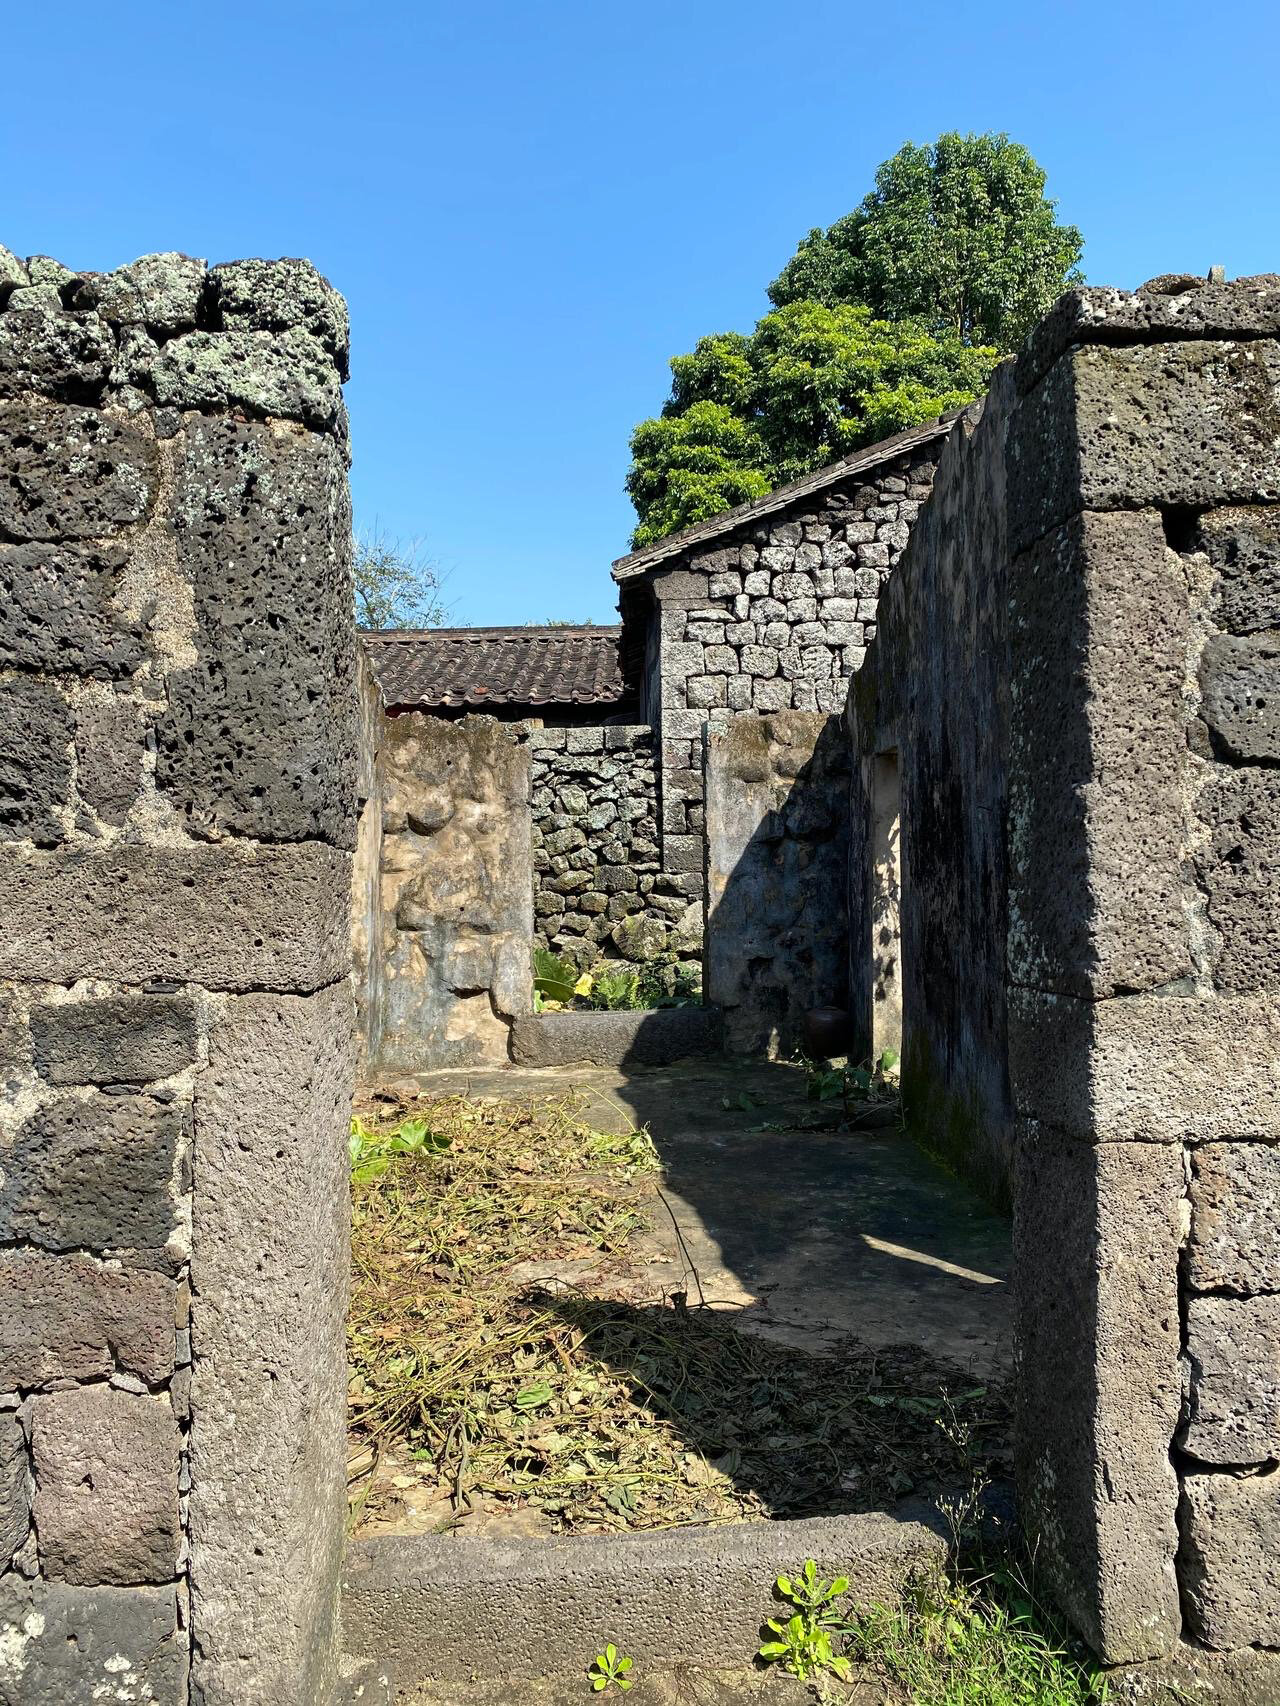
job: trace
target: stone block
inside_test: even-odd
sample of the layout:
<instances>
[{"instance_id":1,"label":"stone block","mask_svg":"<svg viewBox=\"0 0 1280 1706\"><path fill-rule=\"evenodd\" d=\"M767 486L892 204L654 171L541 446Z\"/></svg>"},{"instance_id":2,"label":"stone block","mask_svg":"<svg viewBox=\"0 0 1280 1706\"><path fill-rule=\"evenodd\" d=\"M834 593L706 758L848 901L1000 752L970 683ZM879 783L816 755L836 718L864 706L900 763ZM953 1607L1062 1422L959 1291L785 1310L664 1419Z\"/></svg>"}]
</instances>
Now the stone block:
<instances>
[{"instance_id":1,"label":"stone block","mask_svg":"<svg viewBox=\"0 0 1280 1706\"><path fill-rule=\"evenodd\" d=\"M1214 771L1200 792L1195 808L1208 833L1195 851L1195 864L1213 936L1211 950L1215 986L1230 993L1280 989L1280 889L1274 879L1280 852L1280 771L1270 768Z\"/></svg>"},{"instance_id":2,"label":"stone block","mask_svg":"<svg viewBox=\"0 0 1280 1706\"><path fill-rule=\"evenodd\" d=\"M704 842L702 837L697 835L667 835L663 837L662 852L664 870L676 873L702 872L704 865Z\"/></svg>"},{"instance_id":3,"label":"stone block","mask_svg":"<svg viewBox=\"0 0 1280 1706\"><path fill-rule=\"evenodd\" d=\"M1260 1475L1192 1474L1183 1479L1181 1580L1190 1634L1209 1648L1280 1647L1280 1470L1274 1468Z\"/></svg>"},{"instance_id":4,"label":"stone block","mask_svg":"<svg viewBox=\"0 0 1280 1706\"><path fill-rule=\"evenodd\" d=\"M278 260L249 259L220 264L211 269L209 279L213 301L224 322L260 331L285 332L297 329L311 334L333 358L343 378L347 377L349 342L349 318L345 299L308 260L287 258Z\"/></svg>"},{"instance_id":5,"label":"stone block","mask_svg":"<svg viewBox=\"0 0 1280 1706\"><path fill-rule=\"evenodd\" d=\"M726 702L727 677L720 675L703 675L690 677L686 683L687 700L690 707L701 709L724 706Z\"/></svg>"},{"instance_id":6,"label":"stone block","mask_svg":"<svg viewBox=\"0 0 1280 1706\"><path fill-rule=\"evenodd\" d=\"M727 645L711 645L705 649L702 667L709 673L733 675L739 671L739 660L737 650Z\"/></svg>"},{"instance_id":7,"label":"stone block","mask_svg":"<svg viewBox=\"0 0 1280 1706\"><path fill-rule=\"evenodd\" d=\"M752 678L741 675L728 677L726 692L726 704L728 709L740 711L750 709L752 702Z\"/></svg>"},{"instance_id":8,"label":"stone block","mask_svg":"<svg viewBox=\"0 0 1280 1706\"><path fill-rule=\"evenodd\" d=\"M193 1685L197 1698L213 1701L263 1700L278 1706L310 1706L327 1698L336 1664L337 1593L345 1509L345 1321L349 1256L348 1132L353 1075L351 998L345 981L310 998L257 994L230 1001L210 1035L208 1067L200 1074L195 1107L192 1291L193 1367L190 1507Z\"/></svg>"},{"instance_id":9,"label":"stone block","mask_svg":"<svg viewBox=\"0 0 1280 1706\"><path fill-rule=\"evenodd\" d=\"M31 1029L38 1072L51 1083L148 1083L181 1070L195 1059L199 1033L195 1003L189 995L115 995L84 1001L57 1001L32 1008Z\"/></svg>"},{"instance_id":10,"label":"stone block","mask_svg":"<svg viewBox=\"0 0 1280 1706\"><path fill-rule=\"evenodd\" d=\"M1182 1153L1178 1147L1128 1143L1093 1147L1029 1126L1018 1143L1014 1253L1019 1282L1016 1447L1020 1525L1052 1597L1097 1654L1111 1664L1167 1654L1180 1640L1181 1618L1176 1571L1178 1482L1169 1455L1181 1408L1178 1269L1183 1191Z\"/></svg>"},{"instance_id":11,"label":"stone block","mask_svg":"<svg viewBox=\"0 0 1280 1706\"><path fill-rule=\"evenodd\" d=\"M1275 505L1213 509L1201 516L1195 533L1194 547L1206 553L1215 571L1214 612L1218 626L1235 635L1280 627L1280 508Z\"/></svg>"},{"instance_id":12,"label":"stone block","mask_svg":"<svg viewBox=\"0 0 1280 1706\"><path fill-rule=\"evenodd\" d=\"M345 466L332 440L229 419L202 419L188 424L173 513L180 567L191 580L195 597L197 661L170 676L167 709L157 723L156 785L203 833L211 829L277 842L323 839L345 847L354 845L356 709L354 621L350 605L350 523ZM290 588L285 606L279 597L282 584Z\"/></svg>"},{"instance_id":13,"label":"stone block","mask_svg":"<svg viewBox=\"0 0 1280 1706\"><path fill-rule=\"evenodd\" d=\"M168 340L150 361L148 379L159 405L187 411L244 411L258 417L299 421L319 432L332 431L342 419L341 379L333 359L320 342L305 331L293 329L278 333L237 329L218 331L191 331Z\"/></svg>"},{"instance_id":14,"label":"stone block","mask_svg":"<svg viewBox=\"0 0 1280 1706\"><path fill-rule=\"evenodd\" d=\"M1081 287L1064 294L1031 332L1016 362L1018 391L1029 392L1072 344L1122 344L1245 337L1280 337L1280 280L1273 274L1219 283L1204 279L1174 294L1145 290L1127 292L1112 288Z\"/></svg>"},{"instance_id":15,"label":"stone block","mask_svg":"<svg viewBox=\"0 0 1280 1706\"><path fill-rule=\"evenodd\" d=\"M37 846L55 846L65 835L60 812L69 799L71 771L71 717L65 699L53 684L20 676L0 678L0 840L33 840Z\"/></svg>"},{"instance_id":16,"label":"stone block","mask_svg":"<svg viewBox=\"0 0 1280 1706\"><path fill-rule=\"evenodd\" d=\"M122 824L140 789L144 733L137 703L122 699L93 700L77 704L75 725L76 787L80 799L92 808L103 821L118 826Z\"/></svg>"},{"instance_id":17,"label":"stone block","mask_svg":"<svg viewBox=\"0 0 1280 1706\"><path fill-rule=\"evenodd\" d=\"M512 1032L512 1057L515 1064L532 1067L557 1066L583 1062L605 1065L654 1065L719 1051L723 1018L718 1009L700 1006L642 1012L590 1013L551 1013L521 1016Z\"/></svg>"},{"instance_id":18,"label":"stone block","mask_svg":"<svg viewBox=\"0 0 1280 1706\"><path fill-rule=\"evenodd\" d=\"M1208 727L1215 755L1236 764L1270 763L1280 758L1280 632L1268 631L1242 636L1223 634L1213 635L1204 646L1200 657L1201 716Z\"/></svg>"},{"instance_id":19,"label":"stone block","mask_svg":"<svg viewBox=\"0 0 1280 1706\"><path fill-rule=\"evenodd\" d=\"M692 709L668 711L664 710L662 716L662 732L665 739L682 739L689 740L699 738L706 719L705 712Z\"/></svg>"},{"instance_id":20,"label":"stone block","mask_svg":"<svg viewBox=\"0 0 1280 1706\"><path fill-rule=\"evenodd\" d=\"M673 603L683 605L697 601L706 602L709 598L709 577L704 573L698 573L685 569L668 569L655 572L650 579L654 595L660 604Z\"/></svg>"},{"instance_id":21,"label":"stone block","mask_svg":"<svg viewBox=\"0 0 1280 1706\"><path fill-rule=\"evenodd\" d=\"M764 678L776 675L779 666L777 650L763 646L745 645L742 651L742 670L747 675Z\"/></svg>"},{"instance_id":22,"label":"stone block","mask_svg":"<svg viewBox=\"0 0 1280 1706\"><path fill-rule=\"evenodd\" d=\"M108 1096L96 1091L87 1098L68 1096L41 1105L18 1129L11 1145L3 1151L3 1177L0 1181L0 1239L22 1241L53 1250L129 1251L145 1266L163 1266L180 1257L174 1187L176 1161L187 1136L187 1114L180 1103L157 1102L146 1096Z\"/></svg>"},{"instance_id":23,"label":"stone block","mask_svg":"<svg viewBox=\"0 0 1280 1706\"><path fill-rule=\"evenodd\" d=\"M1088 997L1152 988L1190 974L1181 796L1187 751L1181 699L1188 616L1182 564L1166 547L1158 514L1141 512L1077 516L1011 565L1009 576L1009 968L1014 983Z\"/></svg>"},{"instance_id":24,"label":"stone block","mask_svg":"<svg viewBox=\"0 0 1280 1706\"><path fill-rule=\"evenodd\" d=\"M0 1413L0 1575L9 1568L15 1555L26 1545L30 1530L30 1471L26 1440L16 1412Z\"/></svg>"},{"instance_id":25,"label":"stone block","mask_svg":"<svg viewBox=\"0 0 1280 1706\"><path fill-rule=\"evenodd\" d=\"M0 1582L0 1651L6 1656L0 1683L8 1706L80 1706L85 1703L137 1701L152 1706L188 1706L189 1633L178 1628L176 1595L173 1587L79 1588L57 1583L29 1582L12 1573ZM19 1692L11 1693L6 1685L12 1676Z\"/></svg>"},{"instance_id":26,"label":"stone block","mask_svg":"<svg viewBox=\"0 0 1280 1706\"><path fill-rule=\"evenodd\" d=\"M0 916L22 920L23 930L0 937L0 977L70 983L81 977L108 978L134 984L162 978L230 990L263 987L313 989L348 977L350 856L316 843L284 847L188 846L160 848L122 844L35 854L0 847Z\"/></svg>"},{"instance_id":27,"label":"stone block","mask_svg":"<svg viewBox=\"0 0 1280 1706\"><path fill-rule=\"evenodd\" d=\"M1179 1441L1183 1449L1201 1462L1220 1465L1257 1464L1280 1459L1280 1295L1270 1294L1256 1297L1192 1296L1187 1304L1187 1355L1190 1373L1187 1420Z\"/></svg>"},{"instance_id":28,"label":"stone block","mask_svg":"<svg viewBox=\"0 0 1280 1706\"><path fill-rule=\"evenodd\" d=\"M46 544L0 545L0 665L106 679L128 676L142 660L141 620L124 615L114 597L125 556L122 547L60 547Z\"/></svg>"},{"instance_id":29,"label":"stone block","mask_svg":"<svg viewBox=\"0 0 1280 1706\"><path fill-rule=\"evenodd\" d=\"M736 571L724 571L709 575L709 592L712 599L731 598L740 595L744 590L742 575Z\"/></svg>"},{"instance_id":30,"label":"stone block","mask_svg":"<svg viewBox=\"0 0 1280 1706\"><path fill-rule=\"evenodd\" d=\"M1280 442L1274 428L1275 393L1280 381L1280 342L1262 339L1244 342L1171 342L1123 347L1083 346L1062 356L1013 416L1008 447L1010 545L1016 554L1076 512L1131 509L1137 506L1248 504L1268 501L1280 486Z\"/></svg>"},{"instance_id":31,"label":"stone block","mask_svg":"<svg viewBox=\"0 0 1280 1706\"><path fill-rule=\"evenodd\" d=\"M792 701L792 684L786 680L777 677L768 680L756 679L753 689L753 708L760 712L777 712L790 708Z\"/></svg>"},{"instance_id":32,"label":"stone block","mask_svg":"<svg viewBox=\"0 0 1280 1706\"><path fill-rule=\"evenodd\" d=\"M34 1509L42 1570L45 1578L79 1586L159 1584L174 1579L181 1536L178 1508L179 1435L167 1398L135 1394L100 1385L62 1391L35 1399L32 1409L32 1453L35 1471Z\"/></svg>"},{"instance_id":33,"label":"stone block","mask_svg":"<svg viewBox=\"0 0 1280 1706\"><path fill-rule=\"evenodd\" d=\"M1199 1148L1192 1153L1192 1221L1186 1256L1187 1283L1197 1291L1223 1290L1251 1294L1280 1291L1280 1246L1274 1233L1280 1224L1280 1147L1273 1143L1219 1142Z\"/></svg>"},{"instance_id":34,"label":"stone block","mask_svg":"<svg viewBox=\"0 0 1280 1706\"><path fill-rule=\"evenodd\" d=\"M168 1378L174 1367L174 1316L176 1289L173 1280L151 1271L127 1271L106 1267L86 1256L60 1256L31 1251L0 1250L0 1390L35 1389L57 1382L104 1379L118 1368L154 1386Z\"/></svg>"},{"instance_id":35,"label":"stone block","mask_svg":"<svg viewBox=\"0 0 1280 1706\"><path fill-rule=\"evenodd\" d=\"M63 311L55 295L55 306L25 309L13 304L0 317L0 397L14 397L33 390L51 397L73 396L81 398L101 389L113 364L114 344L105 328L93 316Z\"/></svg>"},{"instance_id":36,"label":"stone block","mask_svg":"<svg viewBox=\"0 0 1280 1706\"><path fill-rule=\"evenodd\" d=\"M94 310L104 320L118 326L138 326L168 336L194 328L200 312L207 274L206 262L174 251L144 256L107 274L90 274L79 281L71 298L75 308Z\"/></svg>"},{"instance_id":37,"label":"stone block","mask_svg":"<svg viewBox=\"0 0 1280 1706\"><path fill-rule=\"evenodd\" d=\"M1022 1117L1044 1122L1083 1142L1207 1143L1233 1136L1280 1141L1280 996L1263 995L1209 998L1169 995L1132 996L1099 1002L1014 988L1008 994L1008 1060L1012 1105Z\"/></svg>"},{"instance_id":38,"label":"stone block","mask_svg":"<svg viewBox=\"0 0 1280 1706\"><path fill-rule=\"evenodd\" d=\"M0 488L0 532L13 541L99 540L142 521L150 511L158 484L156 444L136 421L90 409L22 399L0 403L0 465L7 467L8 479Z\"/></svg>"}]
</instances>

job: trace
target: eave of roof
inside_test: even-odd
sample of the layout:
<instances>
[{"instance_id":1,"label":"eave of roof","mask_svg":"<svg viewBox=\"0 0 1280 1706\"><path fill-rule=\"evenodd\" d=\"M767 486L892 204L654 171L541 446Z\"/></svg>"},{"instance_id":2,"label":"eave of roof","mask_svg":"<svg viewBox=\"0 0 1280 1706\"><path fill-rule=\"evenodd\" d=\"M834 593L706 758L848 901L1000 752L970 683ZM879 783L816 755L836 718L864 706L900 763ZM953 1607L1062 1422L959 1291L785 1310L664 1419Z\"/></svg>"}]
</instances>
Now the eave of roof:
<instances>
[{"instance_id":1,"label":"eave of roof","mask_svg":"<svg viewBox=\"0 0 1280 1706\"><path fill-rule=\"evenodd\" d=\"M620 659L620 625L552 626L399 630L362 630L360 635L388 709L483 709L490 706L610 705L627 697Z\"/></svg>"},{"instance_id":2,"label":"eave of roof","mask_svg":"<svg viewBox=\"0 0 1280 1706\"><path fill-rule=\"evenodd\" d=\"M690 549L717 538L759 518L786 508L795 502L898 457L915 448L948 435L961 411L954 411L935 420L907 430L806 475L763 496L658 540L649 546L614 561L611 572L616 582L632 579Z\"/></svg>"}]
</instances>

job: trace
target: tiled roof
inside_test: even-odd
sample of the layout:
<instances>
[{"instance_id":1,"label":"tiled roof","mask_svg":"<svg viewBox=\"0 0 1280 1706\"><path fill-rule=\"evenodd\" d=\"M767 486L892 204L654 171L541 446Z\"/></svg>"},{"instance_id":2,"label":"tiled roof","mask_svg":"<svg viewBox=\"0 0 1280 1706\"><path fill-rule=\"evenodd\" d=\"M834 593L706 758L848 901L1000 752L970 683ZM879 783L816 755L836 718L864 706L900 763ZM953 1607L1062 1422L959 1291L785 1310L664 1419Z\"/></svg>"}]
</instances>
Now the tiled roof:
<instances>
[{"instance_id":1,"label":"tiled roof","mask_svg":"<svg viewBox=\"0 0 1280 1706\"><path fill-rule=\"evenodd\" d=\"M950 433L960 411L955 411L864 448L757 498L672 534L613 562L612 577L619 582L636 577L670 558L765 515L771 514L845 479L871 469Z\"/></svg>"},{"instance_id":2,"label":"tiled roof","mask_svg":"<svg viewBox=\"0 0 1280 1706\"><path fill-rule=\"evenodd\" d=\"M625 697L619 626L539 627L369 631L360 635L388 708L470 707L476 709L497 705L611 704Z\"/></svg>"}]
</instances>

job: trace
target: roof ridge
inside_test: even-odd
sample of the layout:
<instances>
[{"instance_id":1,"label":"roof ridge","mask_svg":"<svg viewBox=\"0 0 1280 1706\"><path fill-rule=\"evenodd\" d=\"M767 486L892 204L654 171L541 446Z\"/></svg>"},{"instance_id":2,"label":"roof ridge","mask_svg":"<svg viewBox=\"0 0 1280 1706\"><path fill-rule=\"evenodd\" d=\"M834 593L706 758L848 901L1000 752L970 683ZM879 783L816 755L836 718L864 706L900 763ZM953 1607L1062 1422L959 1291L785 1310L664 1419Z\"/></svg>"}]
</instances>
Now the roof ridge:
<instances>
[{"instance_id":1,"label":"roof ridge","mask_svg":"<svg viewBox=\"0 0 1280 1706\"><path fill-rule=\"evenodd\" d=\"M377 643L402 643L430 639L482 640L500 637L523 640L547 641L557 639L600 638L622 635L622 624L484 626L407 629L358 629L361 641Z\"/></svg>"},{"instance_id":2,"label":"roof ridge","mask_svg":"<svg viewBox=\"0 0 1280 1706\"><path fill-rule=\"evenodd\" d=\"M692 546L744 525L758 516L767 515L844 478L890 460L931 439L948 435L964 410L954 410L866 447L778 487L766 494L675 532L613 561L611 573L616 582L634 577Z\"/></svg>"}]
</instances>

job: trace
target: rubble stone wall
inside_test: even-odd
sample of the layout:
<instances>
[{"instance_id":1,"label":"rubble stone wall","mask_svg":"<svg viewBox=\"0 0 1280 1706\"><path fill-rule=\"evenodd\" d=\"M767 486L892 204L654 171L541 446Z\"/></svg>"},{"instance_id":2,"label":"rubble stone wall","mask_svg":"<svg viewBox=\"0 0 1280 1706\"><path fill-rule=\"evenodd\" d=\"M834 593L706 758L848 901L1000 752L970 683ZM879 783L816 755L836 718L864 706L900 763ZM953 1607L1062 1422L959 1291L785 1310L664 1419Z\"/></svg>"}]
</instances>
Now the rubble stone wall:
<instances>
[{"instance_id":1,"label":"rubble stone wall","mask_svg":"<svg viewBox=\"0 0 1280 1706\"><path fill-rule=\"evenodd\" d=\"M654 669L658 703L650 709L661 739L660 794L663 870L685 876L688 898L702 897L705 818L703 731L711 712L839 712L844 705L848 677L861 665L876 628L877 605L932 484L937 440L810 496L718 538L713 549L693 547L651 574L659 639Z\"/></svg>"},{"instance_id":2,"label":"rubble stone wall","mask_svg":"<svg viewBox=\"0 0 1280 1706\"><path fill-rule=\"evenodd\" d=\"M327 1702L337 1677L336 1612L344 1501L344 1344L348 1219L344 1148L351 1084L348 921L355 796L354 657L345 438L346 311L341 299L306 262L205 264L162 254L102 276L0 251L0 1181L0 1695L17 1706L142 1698L168 1706Z\"/></svg>"},{"instance_id":3,"label":"rubble stone wall","mask_svg":"<svg viewBox=\"0 0 1280 1706\"><path fill-rule=\"evenodd\" d=\"M1280 1695L1280 1497L1275 1298L1280 1290L1280 909L1273 872L1280 811L1280 524L1280 280L1169 280L1132 295L1091 289L1067 295L996 378L981 419L960 424L942 454L934 495L882 607L880 632L850 706L860 761L893 745L901 761L905 1059L926 1057L936 1107L969 1106L951 1153L987 1172L1004 1159L1013 1188L1018 1306L1018 1471L1021 1520L1057 1602L1115 1673L1122 1699L1193 1697L1257 1706ZM947 993L952 939L959 941L977 999L971 1019ZM853 816L866 818L866 763L859 762ZM868 956L859 926L853 965Z\"/></svg>"},{"instance_id":4,"label":"rubble stone wall","mask_svg":"<svg viewBox=\"0 0 1280 1706\"><path fill-rule=\"evenodd\" d=\"M535 940L584 967L609 958L645 965L665 954L697 954L702 935L702 903L688 898L678 874L674 879L662 871L658 836L655 738L648 726L531 729L527 737L532 759L533 848Z\"/></svg>"}]
</instances>

